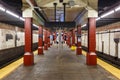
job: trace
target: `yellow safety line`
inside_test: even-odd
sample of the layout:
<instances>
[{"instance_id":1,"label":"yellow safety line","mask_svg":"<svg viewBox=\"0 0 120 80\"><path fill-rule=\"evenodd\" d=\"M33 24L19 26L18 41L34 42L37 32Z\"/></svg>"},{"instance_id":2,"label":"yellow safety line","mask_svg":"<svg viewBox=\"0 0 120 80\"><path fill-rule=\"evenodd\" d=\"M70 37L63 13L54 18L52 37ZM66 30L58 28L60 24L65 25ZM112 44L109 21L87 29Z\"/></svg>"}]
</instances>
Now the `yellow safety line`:
<instances>
[{"instance_id":1,"label":"yellow safety line","mask_svg":"<svg viewBox=\"0 0 120 80\"><path fill-rule=\"evenodd\" d=\"M120 79L120 69L117 68L107 63L102 60L97 58L97 64L104 68L104 69L108 71L119 79ZM82 51L83 55L86 55L86 52L84 51Z\"/></svg>"},{"instance_id":2,"label":"yellow safety line","mask_svg":"<svg viewBox=\"0 0 120 80\"><path fill-rule=\"evenodd\" d=\"M1 80L8 75L17 68L23 63L23 58L21 58L16 61L1 69L0 70L0 80ZM34 54L36 55L37 54L37 50L33 52L35 53Z\"/></svg>"},{"instance_id":3,"label":"yellow safety line","mask_svg":"<svg viewBox=\"0 0 120 80\"><path fill-rule=\"evenodd\" d=\"M18 60L5 67L1 69L0 70L0 80L9 74L13 71L19 66L22 64L23 60L23 58L22 58Z\"/></svg>"}]
</instances>

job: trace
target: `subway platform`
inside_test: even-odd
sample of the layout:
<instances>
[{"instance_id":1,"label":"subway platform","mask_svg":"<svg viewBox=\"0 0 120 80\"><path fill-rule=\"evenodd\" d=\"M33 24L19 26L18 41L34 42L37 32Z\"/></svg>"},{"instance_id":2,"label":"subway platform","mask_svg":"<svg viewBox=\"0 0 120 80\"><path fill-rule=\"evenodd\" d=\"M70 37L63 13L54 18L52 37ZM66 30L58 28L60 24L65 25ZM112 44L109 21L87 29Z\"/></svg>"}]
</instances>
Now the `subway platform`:
<instances>
[{"instance_id":1,"label":"subway platform","mask_svg":"<svg viewBox=\"0 0 120 80\"><path fill-rule=\"evenodd\" d=\"M49 50L44 51L44 55L36 55L34 56L35 64L32 66L26 67L28 66L23 66L23 64L19 64L21 65L18 67L8 75L2 79L0 80L120 80L114 76L110 73L104 69L99 65L95 66L90 66L86 65L86 57L83 55L76 55L75 51L71 51L69 47L68 49L68 46L64 44L60 44L59 46L55 44L48 49Z\"/></svg>"}]
</instances>

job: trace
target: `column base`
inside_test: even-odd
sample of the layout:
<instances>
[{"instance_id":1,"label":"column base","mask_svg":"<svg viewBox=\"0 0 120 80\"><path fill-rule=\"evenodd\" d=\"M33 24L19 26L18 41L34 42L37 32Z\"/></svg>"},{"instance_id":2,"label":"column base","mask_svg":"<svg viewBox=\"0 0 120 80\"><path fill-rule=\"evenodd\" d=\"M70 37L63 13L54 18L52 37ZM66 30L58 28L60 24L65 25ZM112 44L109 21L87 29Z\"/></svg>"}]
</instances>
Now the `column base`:
<instances>
[{"instance_id":1,"label":"column base","mask_svg":"<svg viewBox=\"0 0 120 80\"><path fill-rule=\"evenodd\" d=\"M44 50L48 50L48 45L46 43L44 46Z\"/></svg>"},{"instance_id":2,"label":"column base","mask_svg":"<svg viewBox=\"0 0 120 80\"><path fill-rule=\"evenodd\" d=\"M50 43L48 43L48 47L50 47Z\"/></svg>"},{"instance_id":3,"label":"column base","mask_svg":"<svg viewBox=\"0 0 120 80\"><path fill-rule=\"evenodd\" d=\"M87 53L86 58L86 64L89 65L93 65L93 66L97 65L97 56L95 52L89 52L91 53Z\"/></svg>"},{"instance_id":4,"label":"column base","mask_svg":"<svg viewBox=\"0 0 120 80\"><path fill-rule=\"evenodd\" d=\"M43 47L38 47L38 55L43 55Z\"/></svg>"},{"instance_id":5,"label":"column base","mask_svg":"<svg viewBox=\"0 0 120 80\"><path fill-rule=\"evenodd\" d=\"M82 50L81 47L77 47L76 49L76 53L77 55L81 55L82 54Z\"/></svg>"},{"instance_id":6,"label":"column base","mask_svg":"<svg viewBox=\"0 0 120 80\"><path fill-rule=\"evenodd\" d=\"M69 45L69 49L71 47L70 43Z\"/></svg>"},{"instance_id":7,"label":"column base","mask_svg":"<svg viewBox=\"0 0 120 80\"><path fill-rule=\"evenodd\" d=\"M29 52L26 52L24 55L24 66L32 66L34 63L34 54Z\"/></svg>"}]
</instances>

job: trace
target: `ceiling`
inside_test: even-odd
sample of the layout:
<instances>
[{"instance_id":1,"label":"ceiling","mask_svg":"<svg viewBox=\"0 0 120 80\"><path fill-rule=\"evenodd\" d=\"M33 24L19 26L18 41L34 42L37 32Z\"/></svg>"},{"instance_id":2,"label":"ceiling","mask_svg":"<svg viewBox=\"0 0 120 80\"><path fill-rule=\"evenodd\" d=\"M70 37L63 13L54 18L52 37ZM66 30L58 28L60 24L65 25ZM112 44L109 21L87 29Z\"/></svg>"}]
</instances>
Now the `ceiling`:
<instances>
[{"instance_id":1,"label":"ceiling","mask_svg":"<svg viewBox=\"0 0 120 80\"><path fill-rule=\"evenodd\" d=\"M65 2L61 3L60 4L59 0L35 0L35 2L31 2L34 4L35 8L36 6L40 8L42 10L37 10L38 14L41 14L39 15L45 18L45 21L55 21L54 7L53 3L57 3L57 10L59 14L57 14L57 18L59 22L60 21L61 15L63 12L63 3L67 3L70 1L74 1L75 2L74 6L70 6L69 4L66 5L66 16L65 18L67 22L70 21L75 21L80 19L77 19L85 9L85 8L90 9L92 9L98 11L99 15L100 15L104 12L109 9L114 5L119 2L120 2L120 0L62 0ZM0 0L0 7L1 5L3 6L14 12L19 15L22 16L22 11L24 11L26 9L31 7L30 4L26 1L34 1L32 0ZM4 22L9 23L20 26L23 26L23 22L20 21L20 20L13 18L8 15L4 13L0 12L0 22ZM39 25L41 20L38 18L40 17L34 16L34 23L38 25ZM84 24L87 20L85 19L87 19L87 15L81 15L85 17L80 17L81 20ZM39 21L36 21L37 20Z\"/></svg>"}]
</instances>

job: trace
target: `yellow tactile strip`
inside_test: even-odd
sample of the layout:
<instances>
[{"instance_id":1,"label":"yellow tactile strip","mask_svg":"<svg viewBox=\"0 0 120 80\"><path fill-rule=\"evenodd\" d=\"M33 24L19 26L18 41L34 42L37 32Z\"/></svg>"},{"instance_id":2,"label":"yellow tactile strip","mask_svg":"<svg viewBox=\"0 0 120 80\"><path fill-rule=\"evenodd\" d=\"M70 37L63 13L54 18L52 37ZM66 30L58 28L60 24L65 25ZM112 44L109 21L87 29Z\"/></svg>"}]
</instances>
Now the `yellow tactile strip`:
<instances>
[{"instance_id":1,"label":"yellow tactile strip","mask_svg":"<svg viewBox=\"0 0 120 80\"><path fill-rule=\"evenodd\" d=\"M97 58L97 64L104 68L104 69L108 71L119 79L120 79L120 69L117 68L107 63L102 60ZM83 55L86 55L86 52L84 51L82 51Z\"/></svg>"},{"instance_id":2,"label":"yellow tactile strip","mask_svg":"<svg viewBox=\"0 0 120 80\"><path fill-rule=\"evenodd\" d=\"M19 66L21 65L23 61L22 62L23 58L20 59L12 63L5 67L1 69L0 70L0 80L9 74L13 71Z\"/></svg>"},{"instance_id":3,"label":"yellow tactile strip","mask_svg":"<svg viewBox=\"0 0 120 80\"><path fill-rule=\"evenodd\" d=\"M2 78L3 78L9 74L13 71L23 63L23 58L20 59L12 63L5 67L1 69L0 70L0 80L2 80ZM37 54L37 51L35 51L34 54Z\"/></svg>"}]
</instances>

